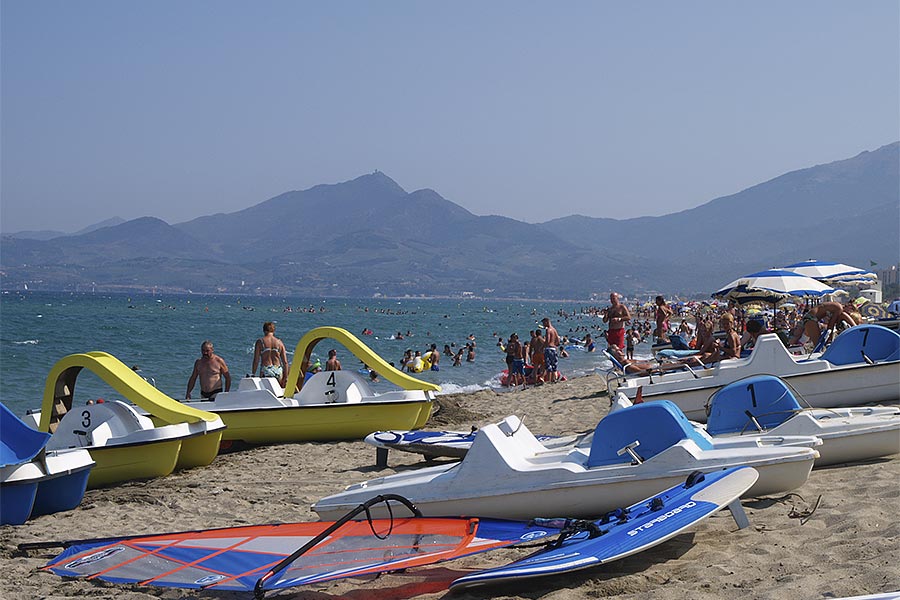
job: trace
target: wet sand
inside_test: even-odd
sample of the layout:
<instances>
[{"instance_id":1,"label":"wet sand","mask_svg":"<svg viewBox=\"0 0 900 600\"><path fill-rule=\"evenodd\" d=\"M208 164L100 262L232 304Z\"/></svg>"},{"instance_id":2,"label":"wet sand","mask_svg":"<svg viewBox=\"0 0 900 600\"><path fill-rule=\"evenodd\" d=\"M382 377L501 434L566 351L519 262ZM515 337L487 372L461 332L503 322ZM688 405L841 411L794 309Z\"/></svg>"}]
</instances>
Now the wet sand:
<instances>
[{"instance_id":1,"label":"wet sand","mask_svg":"<svg viewBox=\"0 0 900 600\"><path fill-rule=\"evenodd\" d=\"M342 598L385 600L409 598L499 598L571 600L589 597L612 597L618 600L707 598L712 599L822 599L900 590L900 457L814 470L807 484L789 495L742 501L752 526L739 532L727 511L720 512L692 530L650 550L608 565L571 574L453 594L447 591L448 582L470 570L503 564L527 553L523 550L504 550L375 578L347 580L281 592L277 597L304 600ZM295 444L263 447L221 455L208 467L180 472L166 478L89 491L78 510L37 518L19 527L0 526L0 595L4 598L114 598L118 599L251 598L250 594L124 586L65 579L38 570L55 552L35 551L23 556L16 552L17 543L163 532L253 524L317 520L309 505L351 483L423 465L421 456L391 451L388 469L375 468L375 449L361 442ZM517 413L534 433L572 434L591 429L607 411L609 403L602 377L592 376L515 392L482 392L439 397L440 409L426 428L466 430ZM810 509L821 496L817 509L807 520L791 516Z\"/></svg>"}]
</instances>

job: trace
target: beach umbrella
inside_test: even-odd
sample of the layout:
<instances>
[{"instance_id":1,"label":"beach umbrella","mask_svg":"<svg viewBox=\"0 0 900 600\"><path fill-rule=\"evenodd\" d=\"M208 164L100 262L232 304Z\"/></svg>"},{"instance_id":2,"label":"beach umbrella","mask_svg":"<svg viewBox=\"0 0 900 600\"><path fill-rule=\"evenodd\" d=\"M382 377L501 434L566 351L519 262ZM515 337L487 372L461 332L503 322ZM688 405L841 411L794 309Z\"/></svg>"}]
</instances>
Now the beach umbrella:
<instances>
[{"instance_id":1,"label":"beach umbrella","mask_svg":"<svg viewBox=\"0 0 900 600\"><path fill-rule=\"evenodd\" d=\"M888 309L887 307L888 312L895 314L900 314L900 300L894 300L889 304Z\"/></svg>"},{"instance_id":2,"label":"beach umbrella","mask_svg":"<svg viewBox=\"0 0 900 600\"><path fill-rule=\"evenodd\" d=\"M836 290L812 278L789 271L773 269L751 274L735 280L712 294L713 297L737 301L740 305L756 301L774 304L793 296L801 297L810 296L818 297Z\"/></svg>"},{"instance_id":3,"label":"beach umbrella","mask_svg":"<svg viewBox=\"0 0 900 600\"><path fill-rule=\"evenodd\" d=\"M877 275L870 271L840 263L818 261L812 259L783 267L784 271L789 271L810 277L823 282L834 284L872 284L878 281Z\"/></svg>"}]
</instances>

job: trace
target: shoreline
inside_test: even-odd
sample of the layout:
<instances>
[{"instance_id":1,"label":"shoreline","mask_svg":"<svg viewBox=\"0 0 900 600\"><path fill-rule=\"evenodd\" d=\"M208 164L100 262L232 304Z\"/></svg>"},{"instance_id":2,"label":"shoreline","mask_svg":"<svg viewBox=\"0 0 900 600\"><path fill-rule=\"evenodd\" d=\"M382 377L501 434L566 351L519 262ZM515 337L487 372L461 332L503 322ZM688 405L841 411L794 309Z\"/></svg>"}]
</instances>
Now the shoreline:
<instances>
[{"instance_id":1,"label":"shoreline","mask_svg":"<svg viewBox=\"0 0 900 600\"><path fill-rule=\"evenodd\" d=\"M470 570L504 564L530 551L502 550L374 578L345 580L287 590L273 597L306 600L346 598L407 599L494 598L572 600L587 597L612 597L619 600L746 599L775 600L814 599L888 592L900 589L900 526L895 514L900 505L900 460L897 456L848 466L816 469L803 487L783 496L742 501L752 526L739 532L727 511L721 511L698 526L657 547L619 561L575 573L450 594L445 585ZM427 465L419 455L390 451L387 469L375 467L375 449L361 441L264 446L221 455L208 467L178 472L169 477L89 491L79 509L38 518L19 527L0 527L0 557L4 570L0 593L7 598L71 598L87 596L106 599L249 598L249 594L126 586L65 579L38 570L56 551L35 551L21 557L15 546L24 542L155 533L255 524L317 520L309 505L351 483ZM554 384L501 392L490 390L439 396L440 409L427 423L425 429L469 429L516 413L533 433L568 435L591 430L608 411L609 401L601 376L589 375ZM817 508L807 520L790 517L792 512L810 510L821 495Z\"/></svg>"}]
</instances>

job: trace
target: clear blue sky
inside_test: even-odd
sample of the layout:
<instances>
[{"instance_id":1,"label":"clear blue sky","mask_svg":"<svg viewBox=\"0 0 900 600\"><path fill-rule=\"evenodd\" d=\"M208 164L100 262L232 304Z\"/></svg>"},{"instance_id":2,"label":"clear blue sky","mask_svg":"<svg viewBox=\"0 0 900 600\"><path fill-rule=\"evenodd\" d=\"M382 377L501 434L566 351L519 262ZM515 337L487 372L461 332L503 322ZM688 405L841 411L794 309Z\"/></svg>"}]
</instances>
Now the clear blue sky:
<instances>
[{"instance_id":1,"label":"clear blue sky","mask_svg":"<svg viewBox=\"0 0 900 600\"><path fill-rule=\"evenodd\" d=\"M793 170L849 157L900 139L900 5L896 0L836 1L501 1L424 2L404 1L80 1L3 0L0 6L2 78L0 158L3 232L43 228L73 231L115 215L128 219L150 215L175 223L211 213L240 210L286 191L347 180L379 169L410 191L427 187L476 214L500 214L535 223L571 214L618 218L663 214L691 208Z\"/></svg>"}]
</instances>

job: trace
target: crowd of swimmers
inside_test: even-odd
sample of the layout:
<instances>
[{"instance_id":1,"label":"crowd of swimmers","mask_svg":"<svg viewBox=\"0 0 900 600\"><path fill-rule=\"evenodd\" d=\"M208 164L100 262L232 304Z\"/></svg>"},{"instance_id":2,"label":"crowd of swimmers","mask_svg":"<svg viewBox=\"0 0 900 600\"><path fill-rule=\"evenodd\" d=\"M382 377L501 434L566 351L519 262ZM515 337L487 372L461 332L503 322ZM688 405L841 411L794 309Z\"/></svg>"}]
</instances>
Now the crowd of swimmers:
<instances>
[{"instance_id":1,"label":"crowd of swimmers","mask_svg":"<svg viewBox=\"0 0 900 600\"><path fill-rule=\"evenodd\" d=\"M762 333L776 333L786 346L800 348L807 353L837 333L837 329L862 323L863 319L855 303L823 302L777 309L769 315L759 310L751 312L733 302L713 305L705 302L689 305L667 302L663 296L657 295L652 306L637 305L629 309L614 291L607 307L587 307L575 312L557 311L556 316L563 320L589 318L592 324L569 327L568 334L561 337L548 316L523 340L514 332L506 339L496 333L497 346L505 356L508 386L553 383L562 378L558 368L558 360L567 356L567 347L576 347L592 353L599 347L595 337L605 339L607 350L630 374L713 364L718 361L739 357L751 348ZM446 343L441 352L433 342L424 351L407 349L399 362L401 371L420 372L427 369L439 371L443 355L455 368L476 361L476 343L474 334L470 334L464 344ZM217 393L230 390L231 378L226 361L215 353L212 341L201 343L201 357L195 361L184 398L189 399L198 380L202 399L212 400ZM263 335L255 341L251 373L255 376L276 378L284 388L291 368L283 342L275 336L275 324L267 321L263 326ZM662 363L634 358L635 347L649 338L657 345L671 344L677 349L693 349L694 355ZM336 350L331 349L324 367L325 371L342 370ZM323 369L321 362L317 361L308 367L307 377ZM414 335L398 331L392 339L406 339ZM312 312L323 309L311 306L297 309ZM369 369L370 380L377 381L377 373ZM361 334L370 336L373 331L367 328ZM680 317L681 321L676 327L673 321ZM385 314L400 314L386 309ZM593 322L598 317L603 325Z\"/></svg>"}]
</instances>

